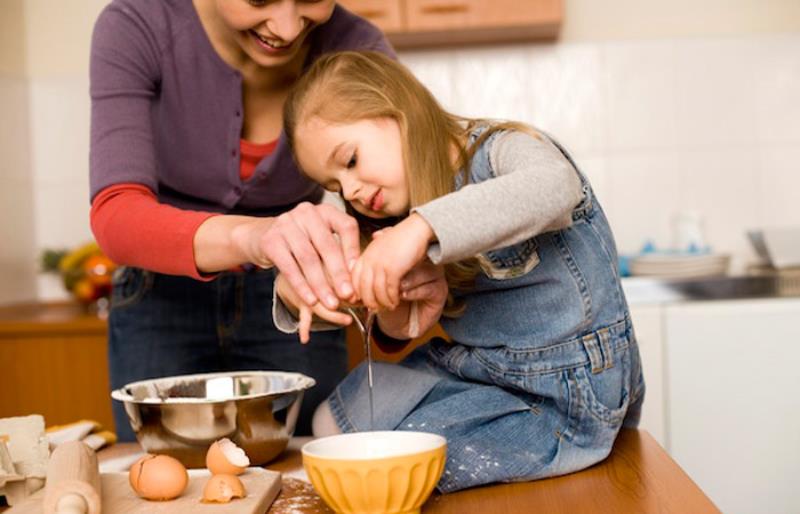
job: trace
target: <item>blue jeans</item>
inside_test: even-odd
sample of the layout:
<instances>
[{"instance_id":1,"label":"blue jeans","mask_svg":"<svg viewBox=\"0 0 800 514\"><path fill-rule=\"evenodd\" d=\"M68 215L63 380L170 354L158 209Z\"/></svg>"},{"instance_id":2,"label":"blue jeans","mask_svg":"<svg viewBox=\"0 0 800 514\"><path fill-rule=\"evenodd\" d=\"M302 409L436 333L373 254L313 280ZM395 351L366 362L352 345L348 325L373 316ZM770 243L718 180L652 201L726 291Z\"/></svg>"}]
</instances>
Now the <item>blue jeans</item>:
<instances>
[{"instance_id":1,"label":"blue jeans","mask_svg":"<svg viewBox=\"0 0 800 514\"><path fill-rule=\"evenodd\" d=\"M373 375L374 430L404 430L430 432L446 437L448 446L445 470L437 486L441 492L450 492L489 483L530 480L571 473L606 459L621 427L635 427L638 423L644 398L644 385L636 342L629 321L624 320L594 333L534 350L522 351L505 348L475 348L438 339L418 348L399 364L376 363ZM344 433L371 429L365 364L354 370L337 388L328 400L334 418Z\"/></svg>"},{"instance_id":2,"label":"blue jeans","mask_svg":"<svg viewBox=\"0 0 800 514\"><path fill-rule=\"evenodd\" d=\"M115 273L109 327L109 363L111 386L115 389L133 381L176 375L237 370L278 370L299 372L314 378L318 384L305 394L295 434L310 435L310 420L317 405L326 398L346 373L347 365L346 347L343 331L316 332L308 345L301 345L297 336L278 332L272 321L272 301L274 274L271 270L221 273L214 281L202 282L189 278L161 274L125 266ZM121 441L134 441L135 437L121 403L114 401L113 407L117 433Z\"/></svg>"}]
</instances>

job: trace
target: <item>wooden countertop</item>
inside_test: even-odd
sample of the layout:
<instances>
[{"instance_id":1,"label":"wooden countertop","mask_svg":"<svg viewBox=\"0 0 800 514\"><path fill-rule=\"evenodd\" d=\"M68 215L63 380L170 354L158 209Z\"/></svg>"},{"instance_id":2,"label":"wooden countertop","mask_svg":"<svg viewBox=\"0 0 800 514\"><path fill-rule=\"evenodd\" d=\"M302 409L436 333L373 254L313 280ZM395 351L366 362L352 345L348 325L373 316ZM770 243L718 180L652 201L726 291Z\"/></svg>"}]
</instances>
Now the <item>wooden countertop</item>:
<instances>
[{"instance_id":1,"label":"wooden countertop","mask_svg":"<svg viewBox=\"0 0 800 514\"><path fill-rule=\"evenodd\" d=\"M597 513L719 514L720 512L709 499L646 431L622 430L610 456L605 461L583 471L560 477L529 482L491 485L443 495L435 493L422 508L423 514L484 514L488 513L529 514L533 511L552 514ZM283 490L267 514L328 514L333 512L322 501L305 478L302 468L300 448L310 438L294 438L284 453L266 468L283 472ZM132 453L139 450L138 445L130 443L116 445L100 452L100 460Z\"/></svg>"},{"instance_id":2,"label":"wooden countertop","mask_svg":"<svg viewBox=\"0 0 800 514\"><path fill-rule=\"evenodd\" d=\"M711 501L646 431L622 430L609 459L580 472L560 477L529 482L491 485L443 495L435 493L422 508L423 514L484 514L488 513L529 514L534 511L551 514L593 513L597 512L620 513L699 514L720 512ZM278 460L266 467L284 472L284 484L303 467L299 448L303 440L295 440ZM279 498L290 503L295 484L290 482ZM270 510L270 514L286 514L292 510L281 510L282 504L279 500ZM296 510L304 513L333 512L325 506L325 510Z\"/></svg>"},{"instance_id":3,"label":"wooden countertop","mask_svg":"<svg viewBox=\"0 0 800 514\"><path fill-rule=\"evenodd\" d=\"M75 302L58 302L56 303L30 303L9 305L0 307L0 337L19 336L27 337L53 334L61 336L71 334L105 335L107 328L106 321L93 314L89 313L86 308Z\"/></svg>"}]
</instances>

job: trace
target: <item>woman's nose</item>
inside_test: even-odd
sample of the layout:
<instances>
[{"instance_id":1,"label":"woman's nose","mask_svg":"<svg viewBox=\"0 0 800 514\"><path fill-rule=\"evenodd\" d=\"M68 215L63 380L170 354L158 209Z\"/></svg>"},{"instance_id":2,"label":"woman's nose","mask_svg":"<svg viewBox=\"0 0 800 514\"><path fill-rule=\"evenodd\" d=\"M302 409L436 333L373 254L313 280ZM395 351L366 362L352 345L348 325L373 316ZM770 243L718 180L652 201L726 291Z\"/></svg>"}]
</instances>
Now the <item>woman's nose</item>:
<instances>
[{"instance_id":1,"label":"woman's nose","mask_svg":"<svg viewBox=\"0 0 800 514\"><path fill-rule=\"evenodd\" d=\"M295 0L279 0L270 11L270 17L265 21L268 31L282 40L282 41L291 42L301 33L305 26L305 21L298 12Z\"/></svg>"}]
</instances>

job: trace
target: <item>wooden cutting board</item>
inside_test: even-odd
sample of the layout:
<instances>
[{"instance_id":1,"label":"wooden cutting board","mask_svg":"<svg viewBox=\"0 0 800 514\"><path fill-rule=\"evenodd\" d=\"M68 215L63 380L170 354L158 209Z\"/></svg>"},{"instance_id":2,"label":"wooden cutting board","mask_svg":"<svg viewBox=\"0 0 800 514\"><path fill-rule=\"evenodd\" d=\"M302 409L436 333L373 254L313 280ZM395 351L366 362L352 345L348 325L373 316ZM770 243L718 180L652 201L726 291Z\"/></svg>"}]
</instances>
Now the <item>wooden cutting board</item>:
<instances>
[{"instance_id":1,"label":"wooden cutting board","mask_svg":"<svg viewBox=\"0 0 800 514\"><path fill-rule=\"evenodd\" d=\"M168 514L186 513L217 514L265 514L281 490L281 474L277 472L255 467L251 467L240 477L248 494L245 498L233 500L226 504L207 504L201 502L203 488L211 474L208 470L194 469L189 471L189 482L186 490L180 497L170 501L158 502L148 501L137 497L128 483L128 473L101 473L102 489L102 514ZM11 509L6 514L41 514L44 488Z\"/></svg>"}]
</instances>

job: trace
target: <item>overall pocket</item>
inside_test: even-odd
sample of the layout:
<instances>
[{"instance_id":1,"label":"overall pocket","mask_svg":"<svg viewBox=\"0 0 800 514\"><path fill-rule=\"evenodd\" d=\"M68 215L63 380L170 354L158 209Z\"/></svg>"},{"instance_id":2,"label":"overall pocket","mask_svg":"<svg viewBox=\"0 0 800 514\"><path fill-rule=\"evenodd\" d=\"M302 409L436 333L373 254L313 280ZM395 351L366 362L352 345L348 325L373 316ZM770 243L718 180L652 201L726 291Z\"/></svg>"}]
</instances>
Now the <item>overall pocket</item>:
<instances>
[{"instance_id":1,"label":"overall pocket","mask_svg":"<svg viewBox=\"0 0 800 514\"><path fill-rule=\"evenodd\" d=\"M145 295L152 287L155 273L138 268L123 266L115 270L112 279L111 309L116 309L133 306L140 302Z\"/></svg>"},{"instance_id":2,"label":"overall pocket","mask_svg":"<svg viewBox=\"0 0 800 514\"><path fill-rule=\"evenodd\" d=\"M540 260L538 252L538 245L535 238L530 238L519 243L495 250L488 251L477 256L480 265L484 273L490 278L498 280L512 279L526 274L539 264Z\"/></svg>"},{"instance_id":3,"label":"overall pocket","mask_svg":"<svg viewBox=\"0 0 800 514\"><path fill-rule=\"evenodd\" d=\"M584 424L594 421L616 429L621 425L627 411L631 394L630 366L630 348L626 345L611 351L613 362L607 362L601 370L593 369L592 364L572 369L569 373L571 394L571 402L576 408L572 410L577 418L576 422Z\"/></svg>"}]
</instances>

